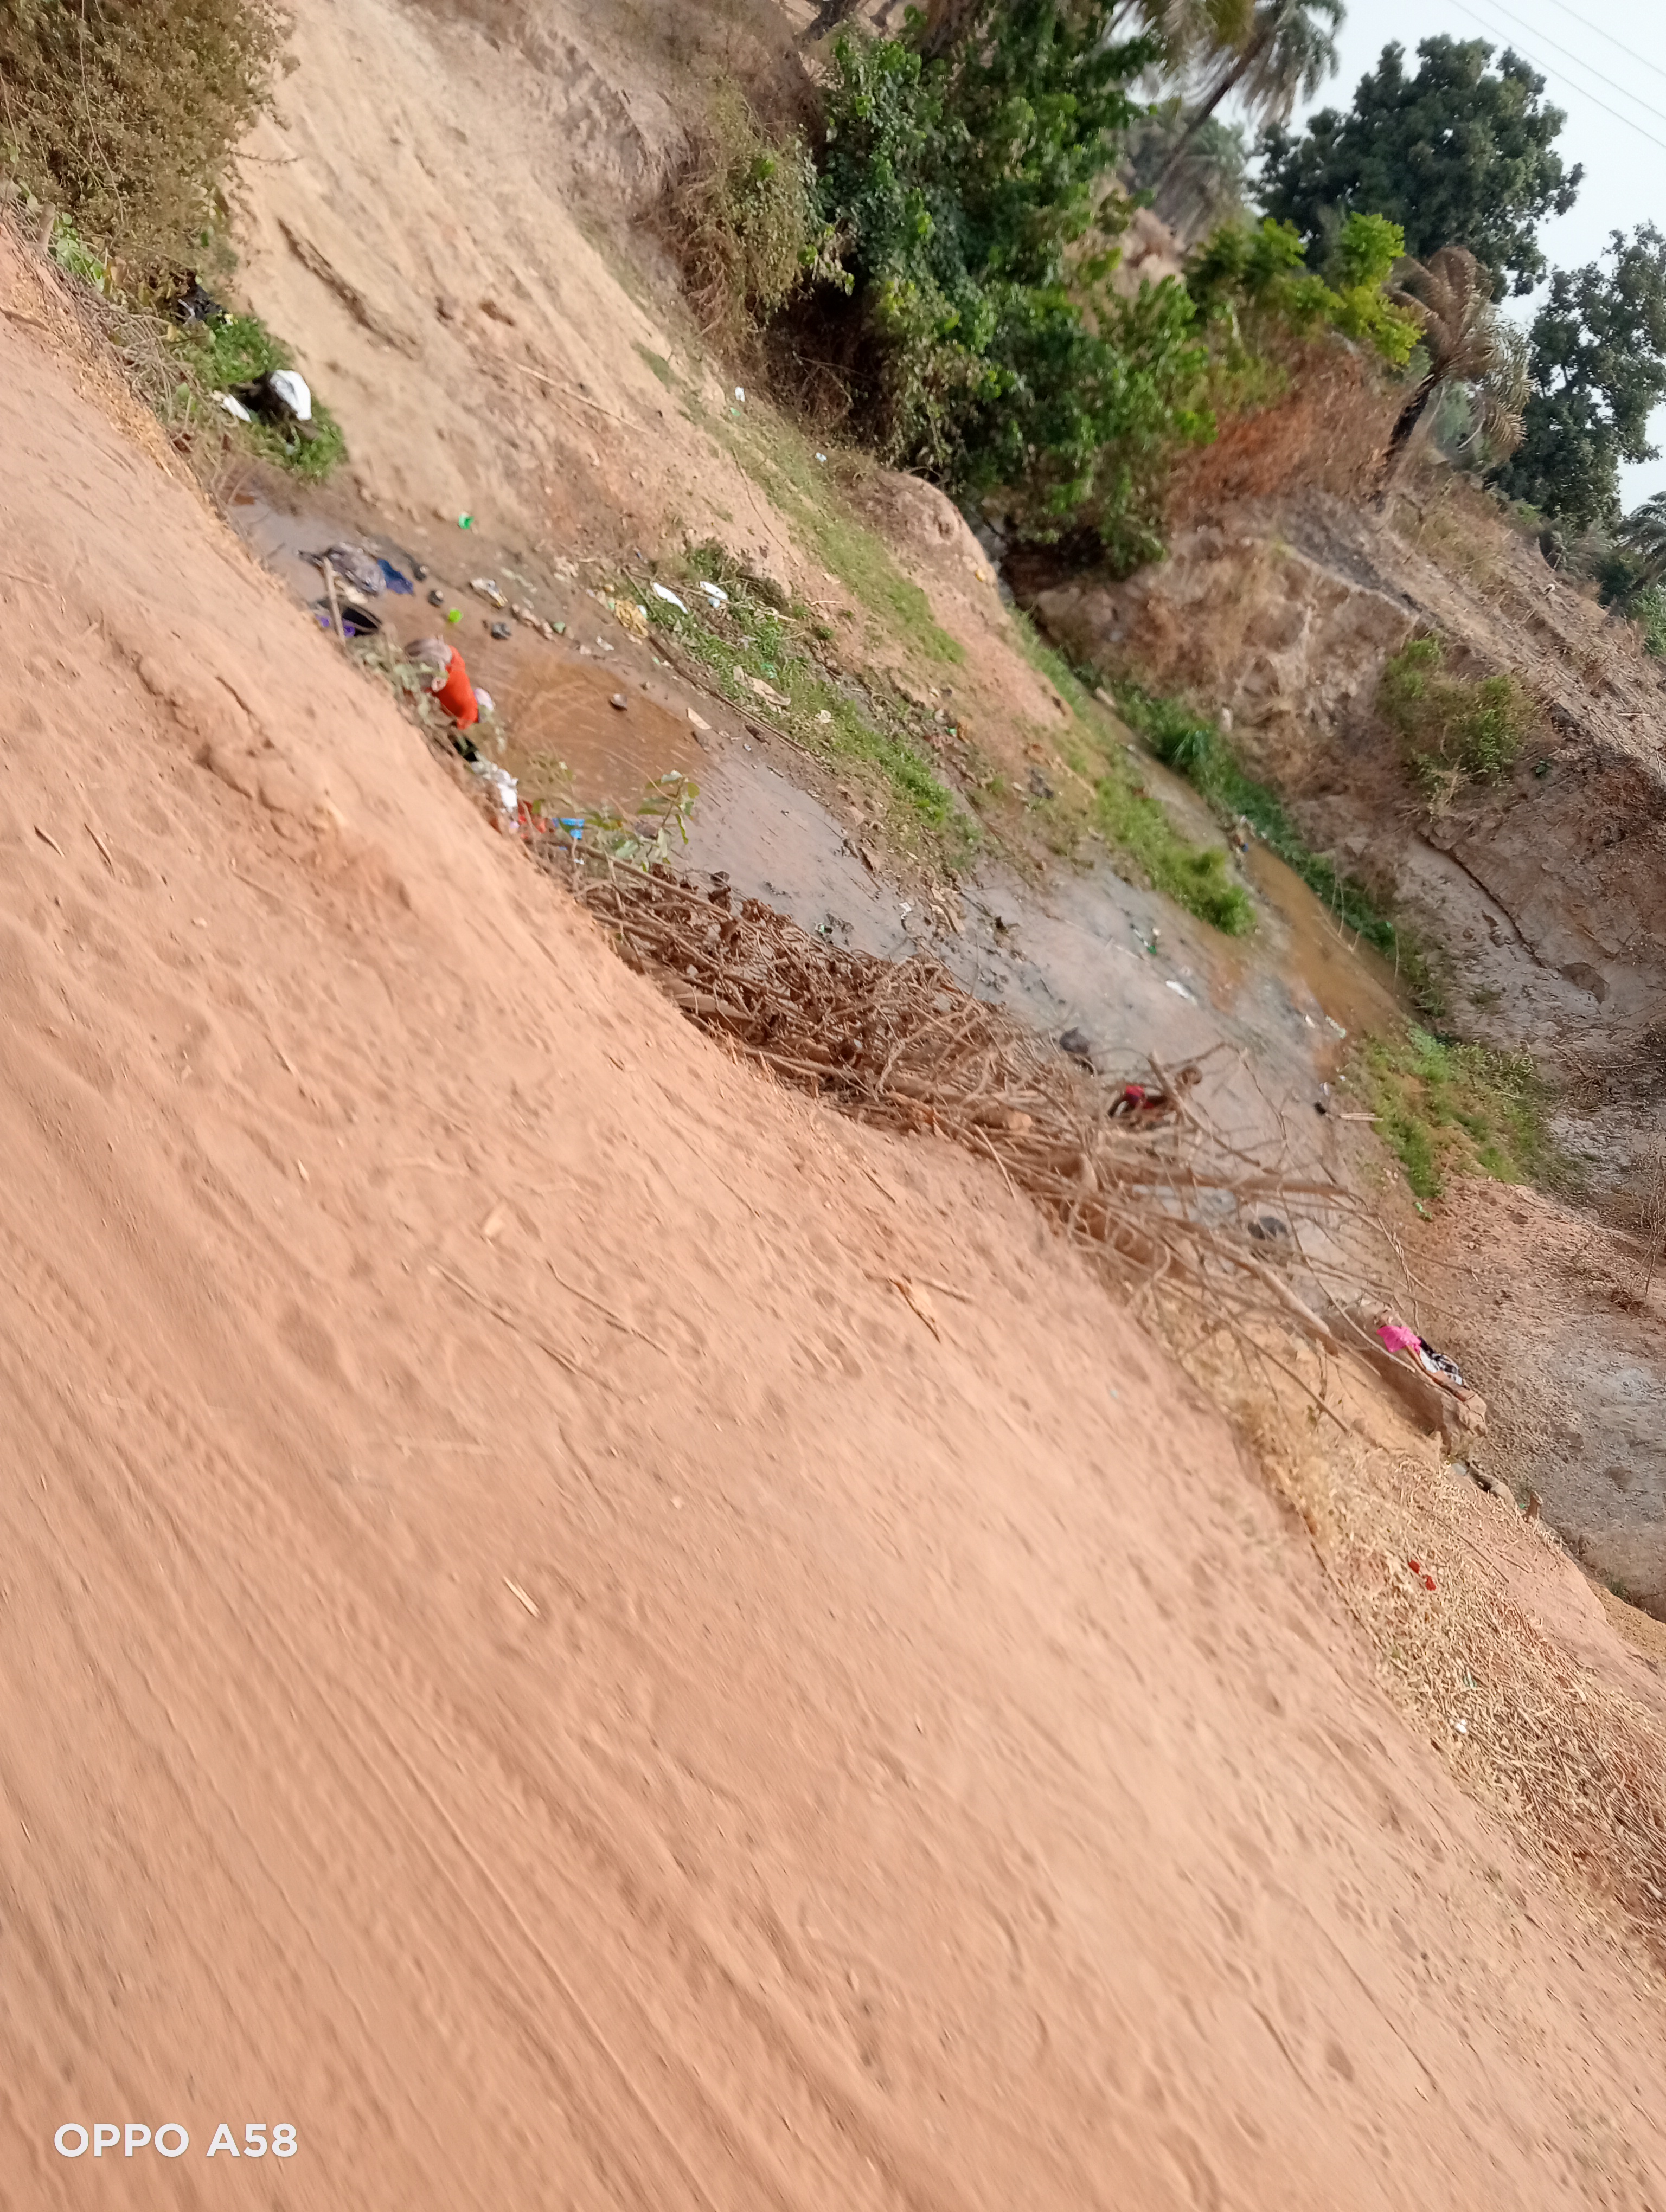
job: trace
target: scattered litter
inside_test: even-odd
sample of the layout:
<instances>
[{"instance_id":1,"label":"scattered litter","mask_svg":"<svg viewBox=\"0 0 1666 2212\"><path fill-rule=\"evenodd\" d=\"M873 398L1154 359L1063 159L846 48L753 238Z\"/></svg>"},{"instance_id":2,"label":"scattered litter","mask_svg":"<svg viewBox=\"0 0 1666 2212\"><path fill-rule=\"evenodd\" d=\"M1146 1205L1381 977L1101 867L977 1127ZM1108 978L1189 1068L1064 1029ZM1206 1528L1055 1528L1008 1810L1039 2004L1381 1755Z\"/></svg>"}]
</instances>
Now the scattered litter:
<instances>
[{"instance_id":1,"label":"scattered litter","mask_svg":"<svg viewBox=\"0 0 1666 2212\"><path fill-rule=\"evenodd\" d=\"M377 556L377 562L386 588L396 595L413 595L415 587L412 583L391 561L382 556Z\"/></svg>"},{"instance_id":2,"label":"scattered litter","mask_svg":"<svg viewBox=\"0 0 1666 2212\"><path fill-rule=\"evenodd\" d=\"M112 875L115 872L115 865L108 847L99 833L89 822L83 824Z\"/></svg>"},{"instance_id":3,"label":"scattered litter","mask_svg":"<svg viewBox=\"0 0 1666 2212\"><path fill-rule=\"evenodd\" d=\"M1328 1015L1324 1017L1326 1027L1330 1030L1339 1041L1346 1038L1348 1033L1346 1028Z\"/></svg>"},{"instance_id":4,"label":"scattered litter","mask_svg":"<svg viewBox=\"0 0 1666 2212\"><path fill-rule=\"evenodd\" d=\"M478 720L479 708L460 653L440 638L423 638L414 642L406 651L410 662L435 670L429 688L441 708L465 730Z\"/></svg>"},{"instance_id":5,"label":"scattered litter","mask_svg":"<svg viewBox=\"0 0 1666 2212\"><path fill-rule=\"evenodd\" d=\"M211 395L216 403L234 419L245 424L254 420L252 411L239 399L228 392L216 391Z\"/></svg>"},{"instance_id":6,"label":"scattered litter","mask_svg":"<svg viewBox=\"0 0 1666 2212\"><path fill-rule=\"evenodd\" d=\"M610 703L614 709L623 712L626 710L628 704L627 696L620 691L611 696Z\"/></svg>"},{"instance_id":7,"label":"scattered litter","mask_svg":"<svg viewBox=\"0 0 1666 2212\"><path fill-rule=\"evenodd\" d=\"M500 641L507 641L513 634L513 627L509 623L500 620L492 622L489 625L489 635L492 639Z\"/></svg>"},{"instance_id":8,"label":"scattered litter","mask_svg":"<svg viewBox=\"0 0 1666 2212\"><path fill-rule=\"evenodd\" d=\"M792 703L791 699L771 685L763 678L745 673L744 679L749 688L765 702L780 710L790 709Z\"/></svg>"},{"instance_id":9,"label":"scattered litter","mask_svg":"<svg viewBox=\"0 0 1666 2212\"><path fill-rule=\"evenodd\" d=\"M1451 1724L1455 1732L1460 1735L1468 1735L1468 1720L1460 1717L1453 1719Z\"/></svg>"},{"instance_id":10,"label":"scattered litter","mask_svg":"<svg viewBox=\"0 0 1666 2212\"><path fill-rule=\"evenodd\" d=\"M745 404L746 396L744 387L738 386L734 389L734 396L737 403Z\"/></svg>"},{"instance_id":11,"label":"scattered litter","mask_svg":"<svg viewBox=\"0 0 1666 2212\"><path fill-rule=\"evenodd\" d=\"M413 562L413 574L417 581L426 581L429 574L428 567L421 562Z\"/></svg>"},{"instance_id":12,"label":"scattered litter","mask_svg":"<svg viewBox=\"0 0 1666 2212\"><path fill-rule=\"evenodd\" d=\"M483 578L471 579L471 589L499 610L508 609L508 601L494 580Z\"/></svg>"},{"instance_id":13,"label":"scattered litter","mask_svg":"<svg viewBox=\"0 0 1666 2212\"><path fill-rule=\"evenodd\" d=\"M518 781L500 766L477 757L469 763L471 771L492 789L501 818L500 826L513 830L519 826L520 804Z\"/></svg>"},{"instance_id":14,"label":"scattered litter","mask_svg":"<svg viewBox=\"0 0 1666 2212\"><path fill-rule=\"evenodd\" d=\"M475 692L477 705L482 716L495 713L495 705L490 694L483 688L477 687Z\"/></svg>"},{"instance_id":15,"label":"scattered litter","mask_svg":"<svg viewBox=\"0 0 1666 2212\"><path fill-rule=\"evenodd\" d=\"M300 434L303 438L312 438L312 397L305 380L292 370L276 369L236 388L235 397L256 416L279 427L301 426Z\"/></svg>"},{"instance_id":16,"label":"scattered litter","mask_svg":"<svg viewBox=\"0 0 1666 2212\"><path fill-rule=\"evenodd\" d=\"M1091 1070L1091 1043L1086 1034L1079 1027L1072 1027L1061 1034L1058 1040L1059 1049L1068 1057L1079 1062Z\"/></svg>"},{"instance_id":17,"label":"scattered litter","mask_svg":"<svg viewBox=\"0 0 1666 2212\"><path fill-rule=\"evenodd\" d=\"M1196 1005L1197 1001L1193 994L1178 980L1171 978L1166 980L1165 987L1173 993L1192 1004Z\"/></svg>"},{"instance_id":18,"label":"scattered litter","mask_svg":"<svg viewBox=\"0 0 1666 2212\"><path fill-rule=\"evenodd\" d=\"M691 705L686 708L687 720L696 733L708 733L712 726L702 717Z\"/></svg>"},{"instance_id":19,"label":"scattered litter","mask_svg":"<svg viewBox=\"0 0 1666 2212\"><path fill-rule=\"evenodd\" d=\"M553 624L538 615L533 608L526 602L514 602L509 610L516 620L537 630L551 642L565 631L566 624Z\"/></svg>"},{"instance_id":20,"label":"scattered litter","mask_svg":"<svg viewBox=\"0 0 1666 2212\"><path fill-rule=\"evenodd\" d=\"M63 848L51 834L37 824L33 825L35 836L64 858Z\"/></svg>"},{"instance_id":21,"label":"scattered litter","mask_svg":"<svg viewBox=\"0 0 1666 2212\"><path fill-rule=\"evenodd\" d=\"M454 625L460 623L463 618L462 611L459 608L453 607L448 611L447 617L447 623Z\"/></svg>"},{"instance_id":22,"label":"scattered litter","mask_svg":"<svg viewBox=\"0 0 1666 2212\"><path fill-rule=\"evenodd\" d=\"M729 594L715 583L701 579L696 587L715 605L727 605Z\"/></svg>"},{"instance_id":23,"label":"scattered litter","mask_svg":"<svg viewBox=\"0 0 1666 2212\"><path fill-rule=\"evenodd\" d=\"M1392 1353L1406 1353L1436 1382L1456 1395L1467 1397L1471 1391L1456 1362L1427 1345L1417 1332L1387 1314L1376 1324L1376 1334L1385 1348Z\"/></svg>"},{"instance_id":24,"label":"scattered litter","mask_svg":"<svg viewBox=\"0 0 1666 2212\"><path fill-rule=\"evenodd\" d=\"M268 392L286 408L297 422L311 422L313 411L312 397L308 386L297 372L287 368L279 368L269 372L264 380Z\"/></svg>"},{"instance_id":25,"label":"scattered litter","mask_svg":"<svg viewBox=\"0 0 1666 2212\"><path fill-rule=\"evenodd\" d=\"M228 310L205 291L192 271L185 289L171 304L175 320L185 325L199 322L207 323L227 319Z\"/></svg>"},{"instance_id":26,"label":"scattered litter","mask_svg":"<svg viewBox=\"0 0 1666 2212\"><path fill-rule=\"evenodd\" d=\"M458 527L469 532L473 529L475 519L471 514L464 513L457 517Z\"/></svg>"},{"instance_id":27,"label":"scattered litter","mask_svg":"<svg viewBox=\"0 0 1666 2212\"><path fill-rule=\"evenodd\" d=\"M445 605L446 595L443 590L437 586L430 589L427 596L429 605L437 608L441 607Z\"/></svg>"},{"instance_id":28,"label":"scattered litter","mask_svg":"<svg viewBox=\"0 0 1666 2212\"><path fill-rule=\"evenodd\" d=\"M831 726L834 718L830 711L826 709L818 710L815 720L819 726Z\"/></svg>"},{"instance_id":29,"label":"scattered litter","mask_svg":"<svg viewBox=\"0 0 1666 2212\"><path fill-rule=\"evenodd\" d=\"M538 1606L526 1591L516 1582L507 1577L503 1577L505 1587L533 1619L540 1618Z\"/></svg>"},{"instance_id":30,"label":"scattered litter","mask_svg":"<svg viewBox=\"0 0 1666 2212\"><path fill-rule=\"evenodd\" d=\"M1132 1081L1124 1084L1108 1112L1111 1120L1134 1120L1141 1126L1150 1127L1176 1113L1177 1109L1168 1088L1162 1084ZM1177 1071L1172 1083L1176 1091L1191 1090L1201 1080L1199 1066L1188 1063Z\"/></svg>"},{"instance_id":31,"label":"scattered litter","mask_svg":"<svg viewBox=\"0 0 1666 2212\"><path fill-rule=\"evenodd\" d=\"M661 600L686 613L690 611L684 601L674 592L656 580L651 586L652 592Z\"/></svg>"},{"instance_id":32,"label":"scattered litter","mask_svg":"<svg viewBox=\"0 0 1666 2212\"><path fill-rule=\"evenodd\" d=\"M825 465L828 458L826 454L819 452L814 456L818 464Z\"/></svg>"}]
</instances>

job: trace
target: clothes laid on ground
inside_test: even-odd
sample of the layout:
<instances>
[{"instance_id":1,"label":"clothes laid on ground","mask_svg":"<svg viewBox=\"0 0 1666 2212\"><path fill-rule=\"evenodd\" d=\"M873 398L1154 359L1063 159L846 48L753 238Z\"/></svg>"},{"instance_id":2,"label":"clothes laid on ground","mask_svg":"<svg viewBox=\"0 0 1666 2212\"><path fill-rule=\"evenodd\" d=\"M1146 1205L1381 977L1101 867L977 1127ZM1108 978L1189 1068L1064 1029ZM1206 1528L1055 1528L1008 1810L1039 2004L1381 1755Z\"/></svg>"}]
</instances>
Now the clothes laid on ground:
<instances>
[{"instance_id":1,"label":"clothes laid on ground","mask_svg":"<svg viewBox=\"0 0 1666 2212\"><path fill-rule=\"evenodd\" d=\"M361 548L346 544L334 544L323 554L307 556L321 567L326 560L340 580L365 597L376 597L386 589L381 563Z\"/></svg>"},{"instance_id":2,"label":"clothes laid on ground","mask_svg":"<svg viewBox=\"0 0 1666 2212\"><path fill-rule=\"evenodd\" d=\"M1468 1387L1456 1363L1429 1346L1413 1328L1389 1318L1377 1324L1377 1332L1379 1340L1390 1352L1408 1352L1416 1364L1438 1382L1456 1392L1467 1393Z\"/></svg>"}]
</instances>

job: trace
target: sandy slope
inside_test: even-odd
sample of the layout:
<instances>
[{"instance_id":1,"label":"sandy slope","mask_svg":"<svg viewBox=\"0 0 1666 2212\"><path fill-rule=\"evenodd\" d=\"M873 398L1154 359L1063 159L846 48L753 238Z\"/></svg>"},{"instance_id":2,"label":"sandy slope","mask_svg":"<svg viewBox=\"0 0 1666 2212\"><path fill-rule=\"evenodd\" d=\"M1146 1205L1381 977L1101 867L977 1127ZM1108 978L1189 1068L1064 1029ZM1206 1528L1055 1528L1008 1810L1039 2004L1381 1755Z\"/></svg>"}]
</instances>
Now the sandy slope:
<instances>
[{"instance_id":1,"label":"sandy slope","mask_svg":"<svg viewBox=\"0 0 1666 2212\"><path fill-rule=\"evenodd\" d=\"M0 617L9 668L0 712L0 2198L9 2206L277 2201L310 2207L1299 2207L1657 2205L1664 2140L1658 1996L1484 1826L1380 1701L1321 1583L1209 1413L1000 1185L952 1155L865 1138L733 1067L635 981L441 779L409 731L9 315L0 317ZM185 2159L64 2164L52 2130L100 2119L186 2124ZM202 2163L216 2122L293 2121L301 2148L280 2175ZM934 1279L940 1341L883 1277ZM42 312L15 265L0 261L0 303Z\"/></svg>"}]
</instances>

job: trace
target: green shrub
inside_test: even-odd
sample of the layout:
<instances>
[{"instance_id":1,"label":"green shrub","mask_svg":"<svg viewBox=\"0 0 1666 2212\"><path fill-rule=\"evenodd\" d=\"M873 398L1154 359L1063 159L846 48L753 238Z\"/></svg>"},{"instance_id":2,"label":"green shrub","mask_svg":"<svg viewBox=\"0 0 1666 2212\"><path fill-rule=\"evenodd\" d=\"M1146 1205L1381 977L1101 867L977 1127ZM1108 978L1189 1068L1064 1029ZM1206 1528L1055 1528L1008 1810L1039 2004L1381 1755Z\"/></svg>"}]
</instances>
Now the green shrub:
<instances>
[{"instance_id":1,"label":"green shrub","mask_svg":"<svg viewBox=\"0 0 1666 2212\"><path fill-rule=\"evenodd\" d=\"M198 376L208 392L254 381L273 369L293 366L290 354L255 316L233 315L210 324L193 325L182 340ZM257 453L307 480L322 481L345 456L345 441L338 422L313 393L311 435L306 438L294 427L281 428L258 420L241 428L241 436Z\"/></svg>"},{"instance_id":2,"label":"green shrub","mask_svg":"<svg viewBox=\"0 0 1666 2212\"><path fill-rule=\"evenodd\" d=\"M0 165L10 168L44 201L68 213L82 238L145 269L196 260L203 237L215 227L216 193L235 149L269 98L289 24L277 0L9 0L0 9Z\"/></svg>"},{"instance_id":3,"label":"green shrub","mask_svg":"<svg viewBox=\"0 0 1666 2212\"><path fill-rule=\"evenodd\" d=\"M1404 369L1416 347L1422 327L1420 317L1393 303L1383 289L1404 251L1402 230L1382 216L1355 211L1342 223L1325 276L1307 267L1302 240L1292 225L1267 219L1254 226L1245 220L1221 226L1187 264L1187 289L1203 317L1226 335L1228 359L1280 351L1286 337L1308 338L1327 329L1370 348L1391 368Z\"/></svg>"},{"instance_id":4,"label":"green shrub","mask_svg":"<svg viewBox=\"0 0 1666 2212\"><path fill-rule=\"evenodd\" d=\"M1529 1056L1446 1041L1412 1026L1402 1040L1368 1039L1358 1056L1359 1078L1378 1118L1378 1131L1399 1158L1414 1195L1431 1202L1441 1195L1447 1172L1483 1173L1504 1182L1556 1182L1565 1173L1547 1130L1547 1094Z\"/></svg>"},{"instance_id":5,"label":"green shrub","mask_svg":"<svg viewBox=\"0 0 1666 2212\"><path fill-rule=\"evenodd\" d=\"M1476 679L1452 677L1444 672L1444 647L1433 636L1414 639L1386 664L1377 693L1380 709L1402 739L1410 767L1433 806L1447 805L1458 788L1469 781L1498 781L1514 763L1532 721L1529 703L1517 680L1503 674Z\"/></svg>"}]
</instances>

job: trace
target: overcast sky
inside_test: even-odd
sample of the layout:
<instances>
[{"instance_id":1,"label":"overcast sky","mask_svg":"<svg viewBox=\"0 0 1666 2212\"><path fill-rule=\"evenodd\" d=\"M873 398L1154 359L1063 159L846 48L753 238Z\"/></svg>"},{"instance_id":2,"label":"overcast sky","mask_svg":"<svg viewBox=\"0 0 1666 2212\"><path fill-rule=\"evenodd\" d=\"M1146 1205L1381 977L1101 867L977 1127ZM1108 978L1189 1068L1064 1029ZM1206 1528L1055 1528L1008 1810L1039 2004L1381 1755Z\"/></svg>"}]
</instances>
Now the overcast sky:
<instances>
[{"instance_id":1,"label":"overcast sky","mask_svg":"<svg viewBox=\"0 0 1666 2212\"><path fill-rule=\"evenodd\" d=\"M1547 80L1546 98L1567 114L1557 147L1566 164L1583 163L1586 173L1574 209L1544 226L1542 245L1553 266L1581 264L1599 254L1610 232L1651 221L1666 231L1666 6L1658 0L1620 8L1599 0L1351 0L1340 44L1342 67L1312 106L1347 106L1354 88L1390 40L1403 45L1412 69L1419 40L1437 34L1484 39L1497 50L1511 46ZM1626 507L1666 486L1666 457L1623 471ZM1666 453L1666 408L1654 420L1654 441Z\"/></svg>"}]
</instances>

